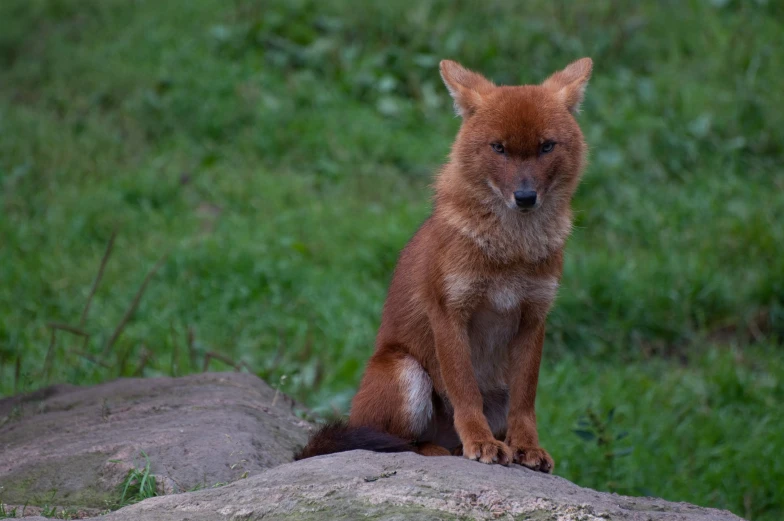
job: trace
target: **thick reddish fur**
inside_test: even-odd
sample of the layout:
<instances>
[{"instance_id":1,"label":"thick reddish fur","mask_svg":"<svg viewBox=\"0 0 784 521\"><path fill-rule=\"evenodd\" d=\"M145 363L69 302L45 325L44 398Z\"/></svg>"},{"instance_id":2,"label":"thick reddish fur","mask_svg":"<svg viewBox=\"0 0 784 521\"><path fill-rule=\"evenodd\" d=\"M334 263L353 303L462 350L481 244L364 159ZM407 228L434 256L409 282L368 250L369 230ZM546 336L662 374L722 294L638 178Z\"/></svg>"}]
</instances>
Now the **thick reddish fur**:
<instances>
[{"instance_id":1,"label":"thick reddish fur","mask_svg":"<svg viewBox=\"0 0 784 521\"><path fill-rule=\"evenodd\" d=\"M436 179L434 210L402 252L386 299L375 349L352 405L347 429L362 429L362 440L349 440L345 430L331 428L316 435L302 452L305 457L354 448L412 450L428 455L459 454L488 463L517 463L549 473L554 461L540 445L536 426L535 399L546 321L562 271L564 244L571 227L570 203L584 166L587 145L574 118L592 69L591 59L583 58L551 76L542 85L496 86L482 76L446 59L441 64L441 73L463 121L448 161ZM537 190L537 206L531 210L519 210L512 193L522 188ZM550 152L548 142L556 143Z\"/></svg>"}]
</instances>

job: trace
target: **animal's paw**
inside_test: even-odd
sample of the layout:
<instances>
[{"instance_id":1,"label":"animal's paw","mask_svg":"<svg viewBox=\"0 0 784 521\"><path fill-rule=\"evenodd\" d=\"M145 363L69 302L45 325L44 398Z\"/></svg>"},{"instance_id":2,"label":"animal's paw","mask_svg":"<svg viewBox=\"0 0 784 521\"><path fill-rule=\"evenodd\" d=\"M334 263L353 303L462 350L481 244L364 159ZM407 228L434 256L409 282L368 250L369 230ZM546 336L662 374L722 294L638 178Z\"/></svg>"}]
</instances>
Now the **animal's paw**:
<instances>
[{"instance_id":1,"label":"animal's paw","mask_svg":"<svg viewBox=\"0 0 784 521\"><path fill-rule=\"evenodd\" d=\"M468 441L463 443L462 452L464 457L473 460L477 460L485 464L497 463L506 466L512 461L512 453L509 447L501 441L492 439L477 441Z\"/></svg>"},{"instance_id":2,"label":"animal's paw","mask_svg":"<svg viewBox=\"0 0 784 521\"><path fill-rule=\"evenodd\" d=\"M551 456L541 447L530 447L513 447L513 461L530 469L547 473L551 473L554 467L554 462Z\"/></svg>"}]
</instances>

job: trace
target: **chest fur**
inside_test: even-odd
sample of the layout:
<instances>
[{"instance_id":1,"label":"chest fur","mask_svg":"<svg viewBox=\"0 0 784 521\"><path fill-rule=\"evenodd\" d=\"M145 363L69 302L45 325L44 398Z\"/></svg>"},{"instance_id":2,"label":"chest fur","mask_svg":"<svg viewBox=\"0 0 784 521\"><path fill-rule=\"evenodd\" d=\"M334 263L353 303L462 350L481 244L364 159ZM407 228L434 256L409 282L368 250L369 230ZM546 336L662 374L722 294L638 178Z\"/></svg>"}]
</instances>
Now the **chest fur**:
<instances>
[{"instance_id":1,"label":"chest fur","mask_svg":"<svg viewBox=\"0 0 784 521\"><path fill-rule=\"evenodd\" d=\"M452 305L466 309L467 317L467 330L471 347L472 361L477 381L483 391L504 388L506 384L506 374L509 346L519 329L524 314L534 314L543 321L555 297L559 280L554 276L535 276L514 274L509 276L487 278L455 275L446 278L446 300Z\"/></svg>"},{"instance_id":2,"label":"chest fur","mask_svg":"<svg viewBox=\"0 0 784 521\"><path fill-rule=\"evenodd\" d=\"M490 277L476 276L465 273L454 273L446 276L444 288L447 302L454 307L476 309L487 307L498 313L504 314L520 309L523 304L536 307L540 306L549 309L555 297L558 286L558 279L554 276L509 275Z\"/></svg>"}]
</instances>

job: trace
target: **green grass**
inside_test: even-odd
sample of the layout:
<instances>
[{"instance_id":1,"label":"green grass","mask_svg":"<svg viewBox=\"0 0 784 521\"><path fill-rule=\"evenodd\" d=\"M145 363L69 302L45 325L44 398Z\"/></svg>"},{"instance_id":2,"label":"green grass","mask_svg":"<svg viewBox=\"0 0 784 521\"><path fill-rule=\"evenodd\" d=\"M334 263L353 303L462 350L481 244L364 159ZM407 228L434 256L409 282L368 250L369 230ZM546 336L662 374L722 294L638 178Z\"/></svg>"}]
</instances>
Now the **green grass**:
<instances>
[{"instance_id":1,"label":"green grass","mask_svg":"<svg viewBox=\"0 0 784 521\"><path fill-rule=\"evenodd\" d=\"M59 512L55 500L58 490L52 490L51 493L41 506L41 511L37 514L43 517L55 519L69 520L74 519L78 512L75 508L60 508ZM24 517L26 505L22 510L21 517Z\"/></svg>"},{"instance_id":2,"label":"green grass","mask_svg":"<svg viewBox=\"0 0 784 521\"><path fill-rule=\"evenodd\" d=\"M513 8L512 3L432 0L360 5L347 0L138 2L115 0L7 0L0 5L0 395L61 381L89 384L120 376L178 375L201 370L208 352L225 356L208 363L213 371L245 366L319 411L346 410L372 346L388 281L399 251L429 211L431 175L445 158L458 124L436 70L439 58L452 57L502 83L534 82L583 54L592 56L596 65L580 121L591 149L591 161L575 201L577 226L569 244L562 288L550 321L538 405L543 443L555 456L558 473L584 486L723 507L754 520L784 517L784 425L775 411L784 394L781 339L784 334L784 113L779 109L784 80L784 9L779 1L530 2ZM607 448L573 433L590 410L603 419L614 408L611 431L629 432L616 449L629 454L607 459ZM150 269L165 255L132 316L111 346L106 346ZM117 239L85 321L80 319L107 244L116 229ZM88 339L58 329L52 349L50 321L81 327Z\"/></svg>"},{"instance_id":3,"label":"green grass","mask_svg":"<svg viewBox=\"0 0 784 521\"><path fill-rule=\"evenodd\" d=\"M143 468L135 467L129 470L125 478L119 487L121 492L118 508L132 504L158 495L156 476L151 473L151 467L149 457L142 451L141 456L145 459L145 464Z\"/></svg>"},{"instance_id":4,"label":"green grass","mask_svg":"<svg viewBox=\"0 0 784 521\"><path fill-rule=\"evenodd\" d=\"M17 517L17 507L12 508L8 507L0 501L0 519L4 519L15 518Z\"/></svg>"}]
</instances>

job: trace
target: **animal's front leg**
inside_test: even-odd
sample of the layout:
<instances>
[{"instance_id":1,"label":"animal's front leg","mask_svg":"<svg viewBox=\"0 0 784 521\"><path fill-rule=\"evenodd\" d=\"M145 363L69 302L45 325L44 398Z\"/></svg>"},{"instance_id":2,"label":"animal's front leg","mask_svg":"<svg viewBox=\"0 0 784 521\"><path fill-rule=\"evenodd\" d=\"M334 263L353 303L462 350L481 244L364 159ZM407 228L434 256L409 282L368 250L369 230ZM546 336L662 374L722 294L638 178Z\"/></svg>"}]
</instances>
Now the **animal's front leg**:
<instances>
[{"instance_id":1,"label":"animal's front leg","mask_svg":"<svg viewBox=\"0 0 784 521\"><path fill-rule=\"evenodd\" d=\"M462 453L464 457L486 463L499 463L507 466L511 460L511 451L505 443L494 438L483 411L483 400L476 380L472 363L468 336L460 321L449 317L446 313L438 312L430 316L434 334L436 354L447 395L454 411L454 424L462 445Z\"/></svg>"},{"instance_id":2,"label":"animal's front leg","mask_svg":"<svg viewBox=\"0 0 784 521\"><path fill-rule=\"evenodd\" d=\"M544 321L533 325L524 323L510 345L510 403L506 442L512 450L514 462L534 470L550 473L554 467L553 459L539 444L536 422L535 405L536 392L545 331Z\"/></svg>"}]
</instances>

